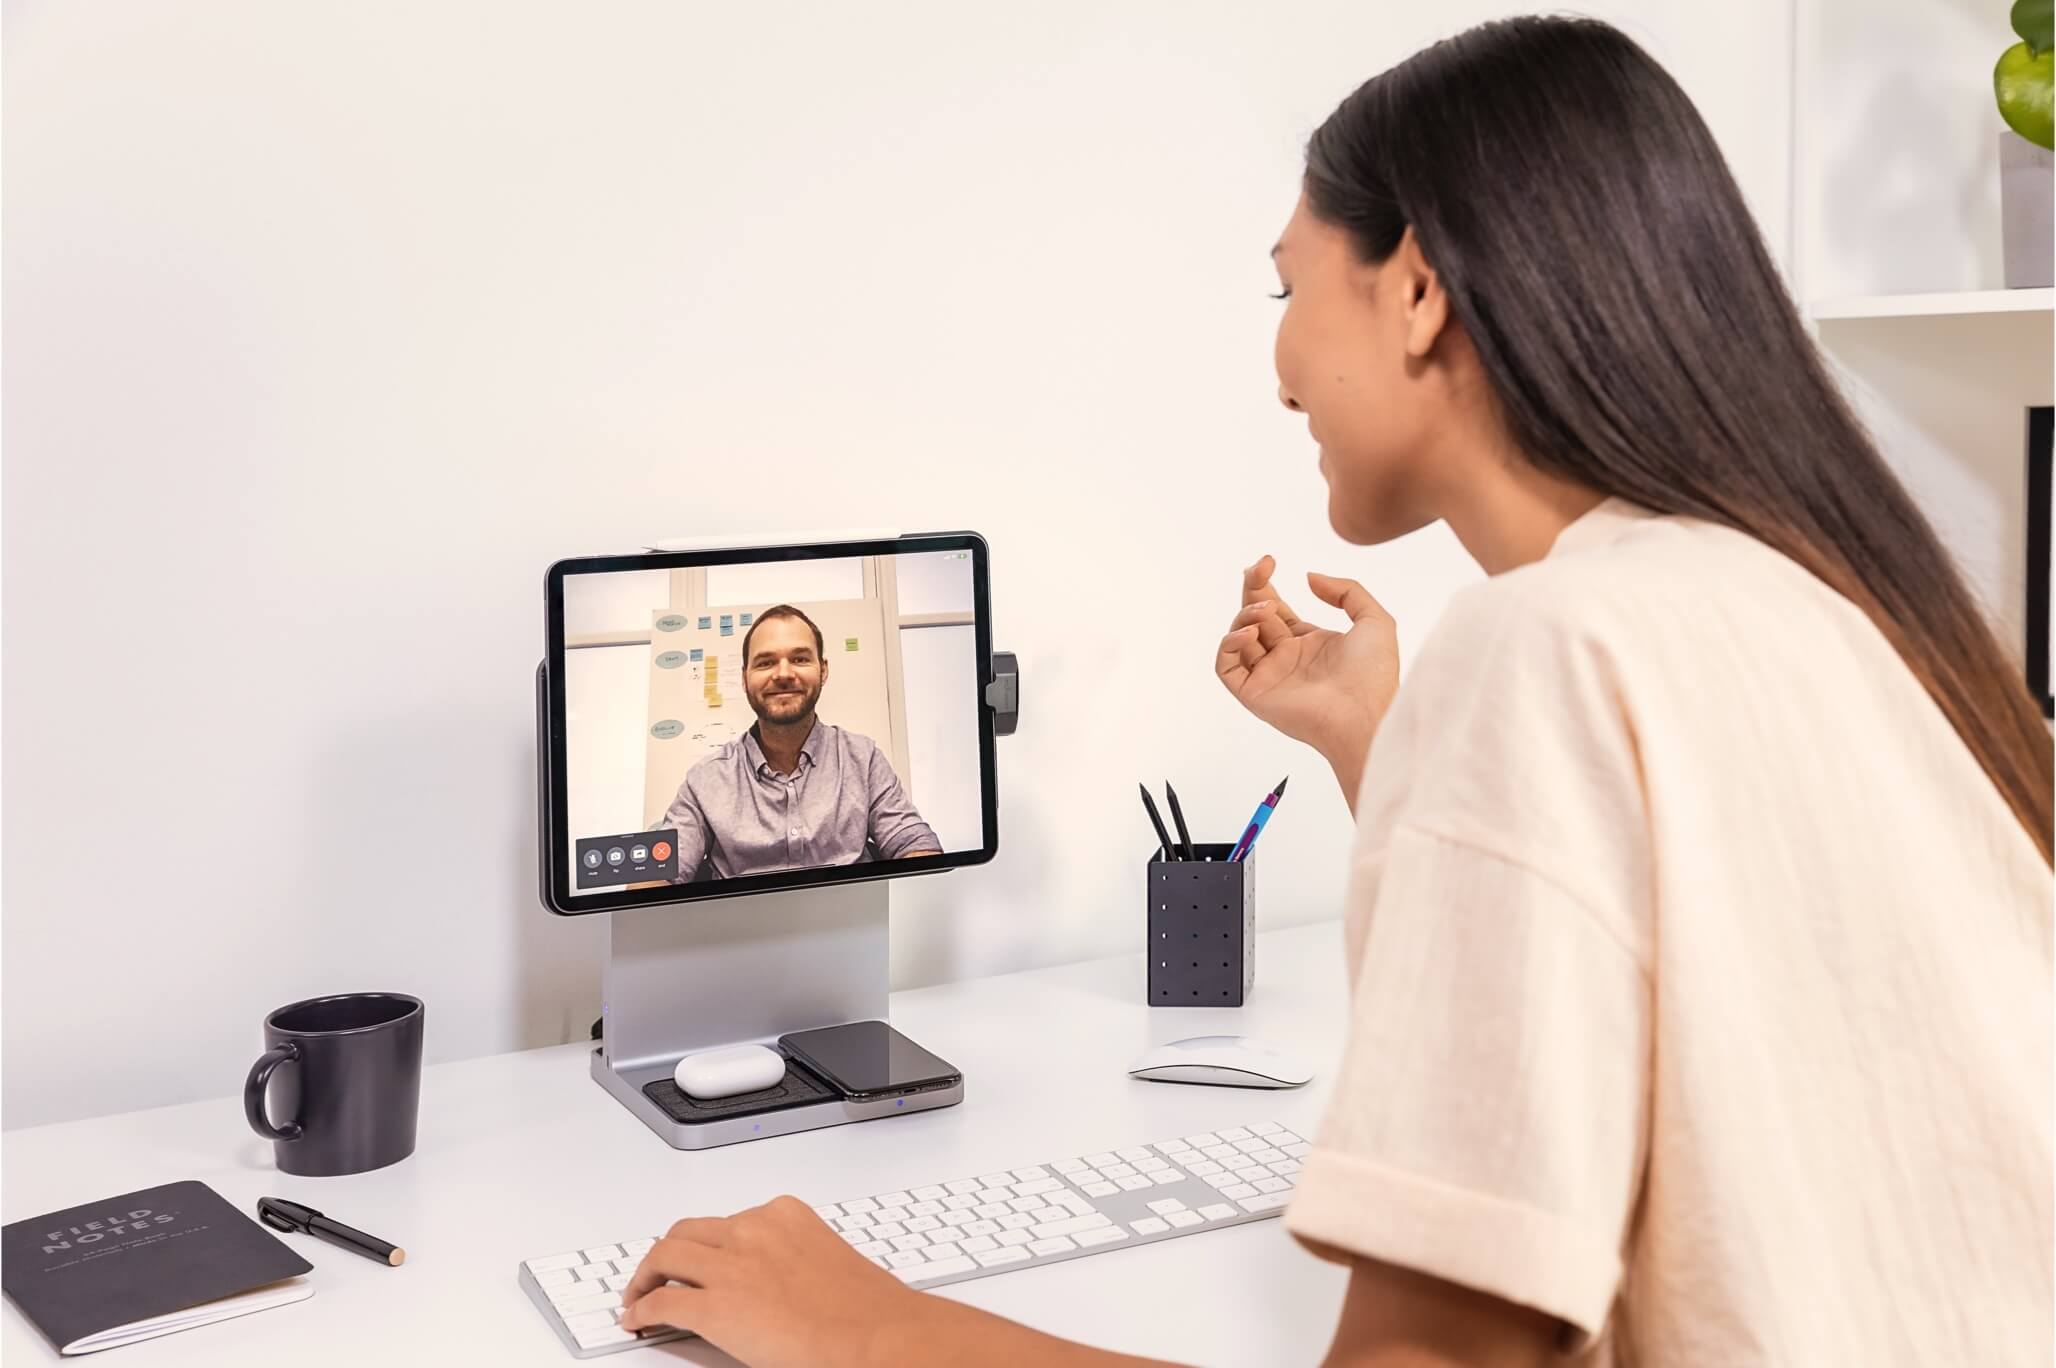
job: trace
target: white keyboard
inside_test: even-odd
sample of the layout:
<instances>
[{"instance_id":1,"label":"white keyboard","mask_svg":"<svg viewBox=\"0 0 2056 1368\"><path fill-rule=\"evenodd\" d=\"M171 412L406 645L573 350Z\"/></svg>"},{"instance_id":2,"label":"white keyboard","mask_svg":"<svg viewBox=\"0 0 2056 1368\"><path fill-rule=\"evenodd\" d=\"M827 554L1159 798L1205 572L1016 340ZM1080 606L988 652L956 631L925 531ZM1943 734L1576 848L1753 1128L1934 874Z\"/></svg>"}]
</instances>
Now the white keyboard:
<instances>
[{"instance_id":1,"label":"white keyboard","mask_svg":"<svg viewBox=\"0 0 2056 1368\"><path fill-rule=\"evenodd\" d=\"M813 1208L862 1254L911 1285L924 1288L1271 1217L1287 1204L1308 1144L1277 1123L1260 1123L867 1196ZM655 1239L645 1238L526 1260L517 1279L574 1356L584 1358L685 1335L670 1328L636 1334L618 1328L622 1290Z\"/></svg>"}]
</instances>

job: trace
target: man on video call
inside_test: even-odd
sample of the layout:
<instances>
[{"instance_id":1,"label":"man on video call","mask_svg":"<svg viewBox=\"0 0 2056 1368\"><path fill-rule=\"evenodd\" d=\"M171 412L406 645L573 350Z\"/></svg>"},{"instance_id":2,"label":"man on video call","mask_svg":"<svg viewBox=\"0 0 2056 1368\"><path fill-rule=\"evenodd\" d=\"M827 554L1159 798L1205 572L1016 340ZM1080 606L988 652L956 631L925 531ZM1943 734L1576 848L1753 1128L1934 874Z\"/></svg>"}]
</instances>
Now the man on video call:
<instances>
[{"instance_id":1,"label":"man on video call","mask_svg":"<svg viewBox=\"0 0 2056 1368\"><path fill-rule=\"evenodd\" d=\"M941 854L940 841L910 803L887 757L870 738L818 720L816 708L829 673L821 630L801 610L783 604L760 613L742 642L745 692L758 721L743 737L691 766L661 824L677 830L678 883L694 880L704 859L718 879L782 870Z\"/></svg>"}]
</instances>

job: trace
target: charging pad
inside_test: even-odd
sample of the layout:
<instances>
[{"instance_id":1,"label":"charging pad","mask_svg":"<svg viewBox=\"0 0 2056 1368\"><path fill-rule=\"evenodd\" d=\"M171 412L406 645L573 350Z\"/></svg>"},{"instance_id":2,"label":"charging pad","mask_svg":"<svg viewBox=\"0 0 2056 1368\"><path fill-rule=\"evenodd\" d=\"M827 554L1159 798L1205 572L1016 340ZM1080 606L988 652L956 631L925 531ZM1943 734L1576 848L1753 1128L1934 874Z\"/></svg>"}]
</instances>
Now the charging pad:
<instances>
[{"instance_id":1,"label":"charging pad","mask_svg":"<svg viewBox=\"0 0 2056 1368\"><path fill-rule=\"evenodd\" d=\"M692 1099L677 1089L673 1076L676 1059L638 1066L609 1063L602 1048L592 1051L590 1074L604 1089L674 1148L693 1150L954 1105L964 1100L962 1081L945 1088L863 1102L849 1100L790 1059L785 1079L769 1090L708 1101Z\"/></svg>"},{"instance_id":2,"label":"charging pad","mask_svg":"<svg viewBox=\"0 0 2056 1368\"><path fill-rule=\"evenodd\" d=\"M673 1080L658 1080L645 1085L642 1092L675 1122L691 1125L839 1099L839 1092L788 1057L784 1077L770 1088L714 1099L698 1099L682 1091Z\"/></svg>"}]
</instances>

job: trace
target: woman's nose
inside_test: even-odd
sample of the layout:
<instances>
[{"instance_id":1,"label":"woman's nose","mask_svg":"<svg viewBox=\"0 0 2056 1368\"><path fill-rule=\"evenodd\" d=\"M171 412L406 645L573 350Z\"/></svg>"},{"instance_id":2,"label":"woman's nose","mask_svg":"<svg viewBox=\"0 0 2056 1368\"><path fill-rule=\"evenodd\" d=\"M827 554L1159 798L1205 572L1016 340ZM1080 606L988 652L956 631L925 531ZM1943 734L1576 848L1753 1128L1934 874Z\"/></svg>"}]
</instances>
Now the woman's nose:
<instances>
[{"instance_id":1,"label":"woman's nose","mask_svg":"<svg viewBox=\"0 0 2056 1368\"><path fill-rule=\"evenodd\" d=\"M1296 412L1302 411L1298 402L1281 386L1278 392L1280 403L1289 410Z\"/></svg>"}]
</instances>

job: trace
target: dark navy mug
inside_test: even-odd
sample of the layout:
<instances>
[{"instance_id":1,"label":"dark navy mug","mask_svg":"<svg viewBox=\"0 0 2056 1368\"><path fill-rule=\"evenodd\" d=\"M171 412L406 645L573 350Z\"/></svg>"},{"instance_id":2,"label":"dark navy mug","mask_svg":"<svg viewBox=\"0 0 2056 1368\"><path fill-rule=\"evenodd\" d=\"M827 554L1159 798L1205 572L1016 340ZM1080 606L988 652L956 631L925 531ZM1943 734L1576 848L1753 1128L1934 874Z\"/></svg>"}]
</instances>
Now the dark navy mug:
<instances>
[{"instance_id":1,"label":"dark navy mug","mask_svg":"<svg viewBox=\"0 0 2056 1368\"><path fill-rule=\"evenodd\" d=\"M357 993L307 999L275 1010L264 1021L267 1049L248 1073L244 1099L247 1120L257 1135L273 1141L277 1167L283 1172L303 1176L338 1176L382 1168L408 1157L415 1150L423 1045L424 1006L418 998L399 993ZM287 1118L274 1126L266 1113L270 1094L270 1114Z\"/></svg>"}]
</instances>

